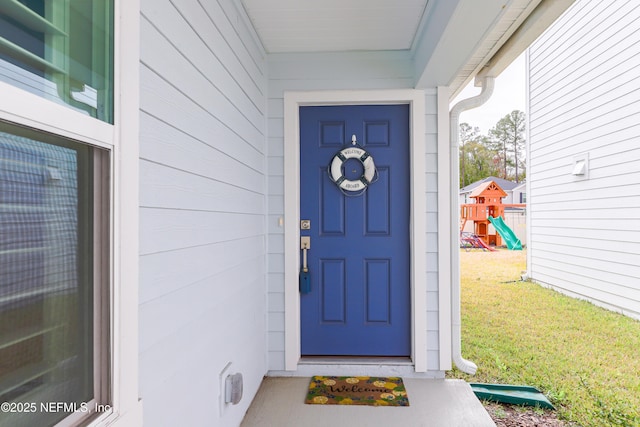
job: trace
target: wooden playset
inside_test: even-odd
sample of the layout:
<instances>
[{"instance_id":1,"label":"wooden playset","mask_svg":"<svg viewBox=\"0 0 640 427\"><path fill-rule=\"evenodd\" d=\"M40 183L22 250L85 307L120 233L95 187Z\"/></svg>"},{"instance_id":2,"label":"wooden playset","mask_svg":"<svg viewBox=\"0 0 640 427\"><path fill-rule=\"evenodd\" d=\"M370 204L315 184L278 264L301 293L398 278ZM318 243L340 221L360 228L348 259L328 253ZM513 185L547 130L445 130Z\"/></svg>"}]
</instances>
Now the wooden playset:
<instances>
[{"instance_id":1,"label":"wooden playset","mask_svg":"<svg viewBox=\"0 0 640 427\"><path fill-rule=\"evenodd\" d=\"M475 203L461 205L460 219L460 232L464 230L467 221L473 221L474 225L474 235L488 245L502 246L502 236L507 232L514 233L505 225L501 226L507 230L498 229L493 219L503 217L505 208L510 207L524 208L525 204L503 204L502 199L508 195L498 184L493 181L489 181L480 185L472 191L469 197L475 200ZM495 226L492 231L489 226L490 222Z\"/></svg>"}]
</instances>

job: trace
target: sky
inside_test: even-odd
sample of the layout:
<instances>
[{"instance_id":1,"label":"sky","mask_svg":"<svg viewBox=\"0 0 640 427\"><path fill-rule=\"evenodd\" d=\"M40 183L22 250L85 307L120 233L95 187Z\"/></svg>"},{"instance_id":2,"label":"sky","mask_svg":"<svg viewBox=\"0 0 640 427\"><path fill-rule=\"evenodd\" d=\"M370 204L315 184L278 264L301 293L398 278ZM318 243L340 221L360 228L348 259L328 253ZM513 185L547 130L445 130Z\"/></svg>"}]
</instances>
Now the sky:
<instances>
[{"instance_id":1,"label":"sky","mask_svg":"<svg viewBox=\"0 0 640 427\"><path fill-rule=\"evenodd\" d=\"M474 127L479 127L482 134L486 134L500 119L512 111L516 109L526 112L525 105L526 88L525 87L525 54L523 53L507 68L496 78L494 92L487 102L480 107L463 112L460 117L460 124L465 122ZM455 105L458 101L474 96L480 93L480 89L473 86L473 79L469 84L455 99L451 104L451 106Z\"/></svg>"}]
</instances>

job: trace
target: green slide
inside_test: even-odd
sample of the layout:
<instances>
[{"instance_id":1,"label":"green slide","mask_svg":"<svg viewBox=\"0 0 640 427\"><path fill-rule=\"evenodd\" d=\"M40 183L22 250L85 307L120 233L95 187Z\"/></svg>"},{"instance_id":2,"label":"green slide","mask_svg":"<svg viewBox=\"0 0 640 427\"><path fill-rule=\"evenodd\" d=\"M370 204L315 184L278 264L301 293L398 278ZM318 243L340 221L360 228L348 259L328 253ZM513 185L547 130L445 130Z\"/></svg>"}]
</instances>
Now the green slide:
<instances>
[{"instance_id":1,"label":"green slide","mask_svg":"<svg viewBox=\"0 0 640 427\"><path fill-rule=\"evenodd\" d=\"M522 250L522 246L521 242L510 227L508 227L500 216L496 218L489 216L488 218L489 220L505 242L509 250Z\"/></svg>"},{"instance_id":2,"label":"green slide","mask_svg":"<svg viewBox=\"0 0 640 427\"><path fill-rule=\"evenodd\" d=\"M502 384L493 384L469 383L473 391L479 399L511 404L533 406L550 409L556 409L551 403L540 391L533 387Z\"/></svg>"}]
</instances>

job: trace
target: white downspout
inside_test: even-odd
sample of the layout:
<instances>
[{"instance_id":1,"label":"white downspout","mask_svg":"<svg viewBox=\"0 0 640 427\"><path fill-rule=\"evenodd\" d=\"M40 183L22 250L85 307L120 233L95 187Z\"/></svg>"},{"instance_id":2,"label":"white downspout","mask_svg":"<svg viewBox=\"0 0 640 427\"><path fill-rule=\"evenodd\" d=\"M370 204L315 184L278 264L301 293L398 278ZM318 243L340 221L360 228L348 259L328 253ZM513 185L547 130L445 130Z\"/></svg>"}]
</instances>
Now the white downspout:
<instances>
[{"instance_id":1,"label":"white downspout","mask_svg":"<svg viewBox=\"0 0 640 427\"><path fill-rule=\"evenodd\" d=\"M462 100L452 107L450 111L450 168L451 178L450 183L451 211L452 215L459 215L460 209L459 200L459 118L461 113L467 110L478 107L485 103L493 93L494 83L494 77L485 76L479 80L482 89L479 95ZM463 358L461 352L461 321L460 296L459 235L459 221L451 221L451 282L452 324L452 355L453 361L457 368L466 373L474 375L478 367L472 362Z\"/></svg>"}]
</instances>

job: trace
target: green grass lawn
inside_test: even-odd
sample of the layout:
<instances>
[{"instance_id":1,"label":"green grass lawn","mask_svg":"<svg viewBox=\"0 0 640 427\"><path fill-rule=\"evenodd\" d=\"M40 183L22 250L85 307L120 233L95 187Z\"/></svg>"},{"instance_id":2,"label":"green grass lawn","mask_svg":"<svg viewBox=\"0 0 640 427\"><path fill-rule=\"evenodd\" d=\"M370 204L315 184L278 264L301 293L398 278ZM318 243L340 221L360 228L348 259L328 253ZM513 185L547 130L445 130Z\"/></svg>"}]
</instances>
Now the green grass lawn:
<instances>
[{"instance_id":1,"label":"green grass lawn","mask_svg":"<svg viewBox=\"0 0 640 427\"><path fill-rule=\"evenodd\" d=\"M640 426L640 322L528 282L519 281L521 272L525 270L526 251L473 252L461 252L462 356L478 365L476 376L469 376L455 369L448 376L474 382L518 384L535 386L545 394L557 408L559 418L585 427L618 426Z\"/></svg>"}]
</instances>

